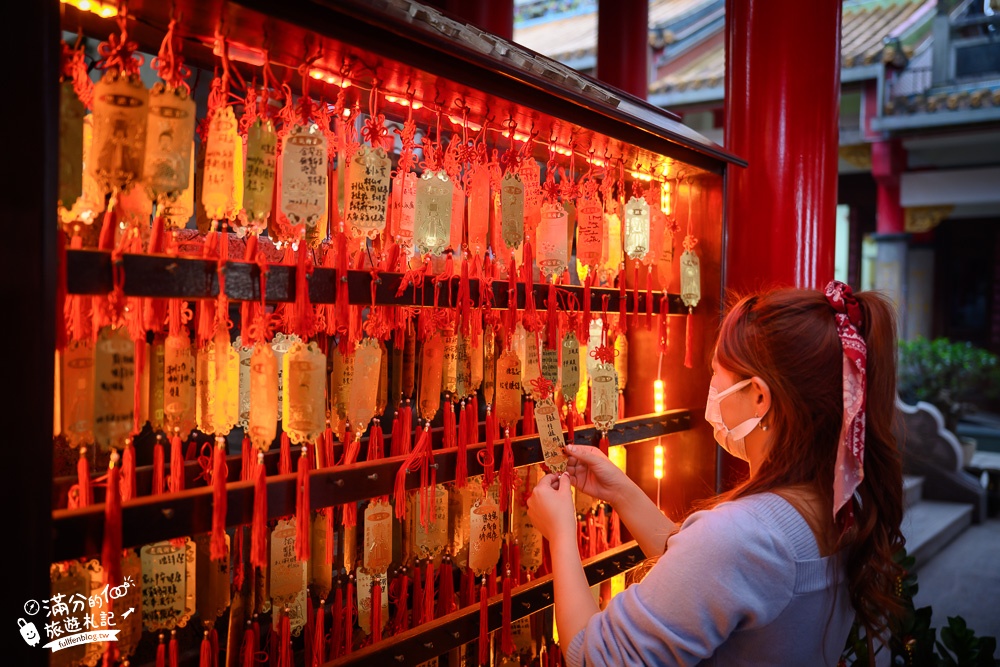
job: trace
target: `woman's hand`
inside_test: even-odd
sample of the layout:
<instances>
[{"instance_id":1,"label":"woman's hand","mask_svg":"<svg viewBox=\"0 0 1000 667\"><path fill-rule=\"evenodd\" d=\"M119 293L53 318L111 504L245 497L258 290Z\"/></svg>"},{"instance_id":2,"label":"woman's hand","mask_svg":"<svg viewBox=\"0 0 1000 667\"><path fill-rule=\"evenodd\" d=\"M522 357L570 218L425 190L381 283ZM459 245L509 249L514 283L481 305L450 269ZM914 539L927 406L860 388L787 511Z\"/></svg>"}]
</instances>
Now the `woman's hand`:
<instances>
[{"instance_id":1,"label":"woman's hand","mask_svg":"<svg viewBox=\"0 0 1000 667\"><path fill-rule=\"evenodd\" d=\"M538 528L542 535L552 543L562 539L569 539L575 543L577 522L569 475L565 473L559 476L549 473L540 479L527 501L528 514L534 526Z\"/></svg>"},{"instance_id":2,"label":"woman's hand","mask_svg":"<svg viewBox=\"0 0 1000 667\"><path fill-rule=\"evenodd\" d=\"M566 445L565 449L569 457L567 469L573 484L577 489L595 498L609 502L613 505L617 503L625 487L633 482L616 466L608 458L601 450L595 447L583 445Z\"/></svg>"}]
</instances>

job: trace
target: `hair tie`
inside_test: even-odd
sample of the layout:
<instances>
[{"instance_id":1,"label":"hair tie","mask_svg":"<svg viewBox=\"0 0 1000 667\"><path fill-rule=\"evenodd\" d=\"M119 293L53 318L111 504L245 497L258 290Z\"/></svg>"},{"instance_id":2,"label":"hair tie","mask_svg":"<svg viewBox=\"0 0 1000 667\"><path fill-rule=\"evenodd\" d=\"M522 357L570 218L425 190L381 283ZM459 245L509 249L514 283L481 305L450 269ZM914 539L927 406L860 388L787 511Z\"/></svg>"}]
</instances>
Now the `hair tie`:
<instances>
[{"instance_id":1,"label":"hair tie","mask_svg":"<svg viewBox=\"0 0 1000 667\"><path fill-rule=\"evenodd\" d=\"M864 458L867 346L859 331L862 322L861 309L849 286L835 279L826 286L825 295L828 302L834 310L838 333L843 350L843 419L838 447L833 488L833 514L835 521L841 509L846 505L847 511L843 518L843 527L845 531L853 522L853 507L849 502L864 476L863 465Z\"/></svg>"}]
</instances>

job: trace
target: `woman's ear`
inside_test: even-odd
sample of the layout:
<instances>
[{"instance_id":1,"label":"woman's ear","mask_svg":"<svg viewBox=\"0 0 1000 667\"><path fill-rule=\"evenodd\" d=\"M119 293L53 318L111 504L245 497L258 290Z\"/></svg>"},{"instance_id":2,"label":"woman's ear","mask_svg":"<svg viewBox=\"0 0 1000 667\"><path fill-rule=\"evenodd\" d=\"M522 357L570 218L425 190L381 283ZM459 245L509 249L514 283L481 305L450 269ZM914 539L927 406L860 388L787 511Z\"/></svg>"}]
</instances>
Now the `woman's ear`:
<instances>
[{"instance_id":1,"label":"woman's ear","mask_svg":"<svg viewBox=\"0 0 1000 667\"><path fill-rule=\"evenodd\" d=\"M763 417L769 412L771 405L771 392L766 382L758 376L752 376L751 382L752 399L756 416Z\"/></svg>"}]
</instances>

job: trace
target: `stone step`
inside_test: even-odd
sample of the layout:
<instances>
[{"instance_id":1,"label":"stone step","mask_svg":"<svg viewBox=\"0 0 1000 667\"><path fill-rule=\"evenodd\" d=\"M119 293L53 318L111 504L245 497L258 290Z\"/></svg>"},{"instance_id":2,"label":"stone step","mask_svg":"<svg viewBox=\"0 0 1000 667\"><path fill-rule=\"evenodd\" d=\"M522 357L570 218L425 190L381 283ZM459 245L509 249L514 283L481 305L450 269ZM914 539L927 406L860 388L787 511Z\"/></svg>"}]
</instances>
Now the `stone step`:
<instances>
[{"instance_id":1,"label":"stone step","mask_svg":"<svg viewBox=\"0 0 1000 667\"><path fill-rule=\"evenodd\" d=\"M918 476L904 475L903 480L904 508L911 507L922 499L924 479L924 476Z\"/></svg>"},{"instance_id":2,"label":"stone step","mask_svg":"<svg viewBox=\"0 0 1000 667\"><path fill-rule=\"evenodd\" d=\"M921 500L905 509L901 529L906 541L906 552L915 558L914 570L917 570L956 537L972 523L973 506L969 504L927 500Z\"/></svg>"}]
</instances>

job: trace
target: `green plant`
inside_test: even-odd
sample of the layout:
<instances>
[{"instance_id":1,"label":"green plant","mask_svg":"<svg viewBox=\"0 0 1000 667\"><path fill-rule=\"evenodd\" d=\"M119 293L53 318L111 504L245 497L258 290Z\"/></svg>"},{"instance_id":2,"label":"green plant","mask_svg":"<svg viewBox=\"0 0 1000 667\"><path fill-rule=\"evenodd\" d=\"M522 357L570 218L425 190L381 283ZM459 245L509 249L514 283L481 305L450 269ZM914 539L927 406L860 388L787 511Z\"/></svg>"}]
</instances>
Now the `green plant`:
<instances>
[{"instance_id":1,"label":"green plant","mask_svg":"<svg viewBox=\"0 0 1000 667\"><path fill-rule=\"evenodd\" d=\"M918 591L916 576L912 571L915 560L903 548L893 558L904 567L905 574L896 585L904 607L903 615L891 624L891 633L887 647L891 654L891 664L909 667L1000 667L1000 658L995 657L997 639L989 636L977 637L962 617L948 617L948 626L941 628L941 640L937 640L937 631L931 626L932 606L914 608L913 597ZM839 664L843 667L851 665L861 667L870 664L868 641L856 621L852 628ZM886 647L877 647L875 653Z\"/></svg>"},{"instance_id":2,"label":"green plant","mask_svg":"<svg viewBox=\"0 0 1000 667\"><path fill-rule=\"evenodd\" d=\"M898 391L901 399L910 405L922 400L932 404L941 412L948 430L954 431L960 419L1000 395L1000 357L967 342L938 338L931 341L918 336L915 340L899 342Z\"/></svg>"}]
</instances>

